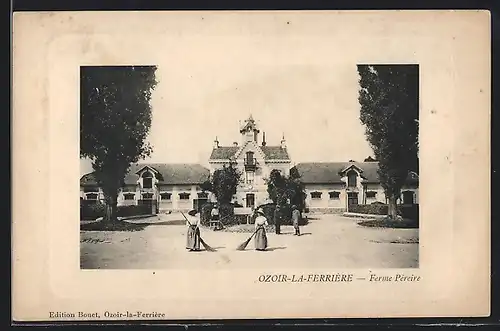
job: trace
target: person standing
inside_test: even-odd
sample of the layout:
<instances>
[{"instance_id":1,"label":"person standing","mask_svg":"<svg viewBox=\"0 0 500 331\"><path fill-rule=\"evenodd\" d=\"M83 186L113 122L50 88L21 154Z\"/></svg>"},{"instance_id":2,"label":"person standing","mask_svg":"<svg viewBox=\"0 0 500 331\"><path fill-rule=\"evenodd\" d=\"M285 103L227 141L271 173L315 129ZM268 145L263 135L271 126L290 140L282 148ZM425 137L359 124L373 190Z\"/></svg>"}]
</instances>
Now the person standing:
<instances>
[{"instance_id":1,"label":"person standing","mask_svg":"<svg viewBox=\"0 0 500 331\"><path fill-rule=\"evenodd\" d=\"M220 220L219 215L219 209L217 205L215 205L213 209L211 211L211 220L214 224L215 222L215 230L219 230L220 229L220 225L218 221Z\"/></svg>"},{"instance_id":2,"label":"person standing","mask_svg":"<svg viewBox=\"0 0 500 331\"><path fill-rule=\"evenodd\" d=\"M295 204L292 207L292 223L295 230L294 236L295 235L300 236L299 219L300 221L300 212Z\"/></svg>"},{"instance_id":3,"label":"person standing","mask_svg":"<svg viewBox=\"0 0 500 331\"><path fill-rule=\"evenodd\" d=\"M196 217L197 212L196 210L192 210L188 212L187 223L188 228L187 235L187 241L186 248L190 251L201 251L200 247L201 241L199 226L200 222L200 218Z\"/></svg>"},{"instance_id":4,"label":"person standing","mask_svg":"<svg viewBox=\"0 0 500 331\"><path fill-rule=\"evenodd\" d=\"M259 251L265 251L268 245L266 232L265 228L268 224L266 217L265 217L263 212L256 210L255 213L255 236L254 241L255 245L255 249Z\"/></svg>"},{"instance_id":5,"label":"person standing","mask_svg":"<svg viewBox=\"0 0 500 331\"><path fill-rule=\"evenodd\" d=\"M280 234L281 220L281 209L279 205L277 204L274 211L274 218L275 228L275 232L278 236Z\"/></svg>"}]
</instances>

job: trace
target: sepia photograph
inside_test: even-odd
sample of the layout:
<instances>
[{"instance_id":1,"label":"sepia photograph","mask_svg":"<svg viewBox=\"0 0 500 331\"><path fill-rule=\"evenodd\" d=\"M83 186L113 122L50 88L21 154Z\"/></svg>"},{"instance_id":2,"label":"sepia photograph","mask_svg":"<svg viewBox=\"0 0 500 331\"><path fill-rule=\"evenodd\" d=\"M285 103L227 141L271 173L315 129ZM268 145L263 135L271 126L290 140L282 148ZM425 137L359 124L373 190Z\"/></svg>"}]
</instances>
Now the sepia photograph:
<instances>
[{"instance_id":1,"label":"sepia photograph","mask_svg":"<svg viewBox=\"0 0 500 331\"><path fill-rule=\"evenodd\" d=\"M33 12L15 14L13 42L14 159L13 248L13 316L24 321L185 320L485 316L490 313L489 216L490 16L484 11L156 11L152 12Z\"/></svg>"},{"instance_id":2,"label":"sepia photograph","mask_svg":"<svg viewBox=\"0 0 500 331\"><path fill-rule=\"evenodd\" d=\"M192 100L179 98L208 77L216 75L216 69L206 67L202 76L185 67L189 82L167 89L169 72L160 66L81 66L80 145L82 173L80 184L81 269L187 268L227 268L230 259L230 268L271 268L275 266L313 268L418 268L419 225L418 180L418 155L419 79L418 65L378 64L344 64L330 67L286 66L263 69L250 62L244 70L230 72L241 81L233 84L232 77L217 76L217 86L198 92L212 98L213 105L230 103L231 114L194 107ZM303 92L300 102L314 106L307 108L289 108ZM171 112L183 110L192 114L172 120ZM306 90L296 91L295 79L310 87ZM181 156L172 155L172 145L185 151ZM248 72L248 66L254 66L258 77ZM253 106L242 96L253 95ZM179 109L172 109L172 102L179 103ZM185 139L194 135L197 140Z\"/></svg>"}]
</instances>

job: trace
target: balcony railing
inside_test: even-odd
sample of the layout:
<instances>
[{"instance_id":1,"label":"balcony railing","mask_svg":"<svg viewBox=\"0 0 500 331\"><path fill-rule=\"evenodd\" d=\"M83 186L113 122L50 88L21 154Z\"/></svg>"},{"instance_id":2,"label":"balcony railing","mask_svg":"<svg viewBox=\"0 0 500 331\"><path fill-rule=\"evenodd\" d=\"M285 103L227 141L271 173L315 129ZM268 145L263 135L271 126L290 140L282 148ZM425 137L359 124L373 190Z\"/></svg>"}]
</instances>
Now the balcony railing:
<instances>
[{"instance_id":1,"label":"balcony railing","mask_svg":"<svg viewBox=\"0 0 500 331\"><path fill-rule=\"evenodd\" d=\"M257 163L255 158L245 158L244 161L245 170L248 171L252 171L256 169Z\"/></svg>"}]
</instances>

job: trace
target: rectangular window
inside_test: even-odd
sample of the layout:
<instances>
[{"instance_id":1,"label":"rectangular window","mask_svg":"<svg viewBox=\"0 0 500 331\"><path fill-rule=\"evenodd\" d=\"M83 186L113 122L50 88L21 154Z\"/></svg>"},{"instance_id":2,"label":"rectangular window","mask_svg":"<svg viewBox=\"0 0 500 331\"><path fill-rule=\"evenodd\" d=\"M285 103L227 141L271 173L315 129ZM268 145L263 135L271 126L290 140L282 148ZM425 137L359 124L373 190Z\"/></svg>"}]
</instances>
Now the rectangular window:
<instances>
[{"instance_id":1,"label":"rectangular window","mask_svg":"<svg viewBox=\"0 0 500 331\"><path fill-rule=\"evenodd\" d=\"M354 171L352 171L348 173L348 186L351 187L356 187L357 185L357 173Z\"/></svg>"},{"instance_id":2,"label":"rectangular window","mask_svg":"<svg viewBox=\"0 0 500 331\"><path fill-rule=\"evenodd\" d=\"M160 196L162 201L165 200L171 200L171 193L165 192L161 193L160 192Z\"/></svg>"},{"instance_id":3,"label":"rectangular window","mask_svg":"<svg viewBox=\"0 0 500 331\"><path fill-rule=\"evenodd\" d=\"M98 194L96 193L88 193L90 194L86 194L86 199L89 200L97 200L98 198Z\"/></svg>"},{"instance_id":4,"label":"rectangular window","mask_svg":"<svg viewBox=\"0 0 500 331\"><path fill-rule=\"evenodd\" d=\"M146 193L142 194L143 201L144 200L152 200L153 198L153 194L151 193Z\"/></svg>"},{"instance_id":5,"label":"rectangular window","mask_svg":"<svg viewBox=\"0 0 500 331\"><path fill-rule=\"evenodd\" d=\"M367 191L366 193L366 197L369 198L375 198L376 196L376 192L374 191Z\"/></svg>"},{"instance_id":6,"label":"rectangular window","mask_svg":"<svg viewBox=\"0 0 500 331\"><path fill-rule=\"evenodd\" d=\"M246 172L246 183L249 184L253 184L254 182L254 172Z\"/></svg>"},{"instance_id":7,"label":"rectangular window","mask_svg":"<svg viewBox=\"0 0 500 331\"><path fill-rule=\"evenodd\" d=\"M320 192L311 192L311 198L314 199L321 199L322 193Z\"/></svg>"},{"instance_id":8,"label":"rectangular window","mask_svg":"<svg viewBox=\"0 0 500 331\"><path fill-rule=\"evenodd\" d=\"M122 196L124 196L124 200L134 200L135 194L133 193L126 193Z\"/></svg>"},{"instance_id":9,"label":"rectangular window","mask_svg":"<svg viewBox=\"0 0 500 331\"><path fill-rule=\"evenodd\" d=\"M143 188L147 188L148 189L152 188L152 178L143 178Z\"/></svg>"},{"instance_id":10,"label":"rectangular window","mask_svg":"<svg viewBox=\"0 0 500 331\"><path fill-rule=\"evenodd\" d=\"M349 192L348 195L348 205L357 205L358 203L358 194L354 192Z\"/></svg>"},{"instance_id":11,"label":"rectangular window","mask_svg":"<svg viewBox=\"0 0 500 331\"><path fill-rule=\"evenodd\" d=\"M340 193L341 192L329 192L329 195L330 199L339 199Z\"/></svg>"},{"instance_id":12,"label":"rectangular window","mask_svg":"<svg viewBox=\"0 0 500 331\"><path fill-rule=\"evenodd\" d=\"M188 193L179 193L179 196L180 200L189 200L190 194Z\"/></svg>"}]
</instances>

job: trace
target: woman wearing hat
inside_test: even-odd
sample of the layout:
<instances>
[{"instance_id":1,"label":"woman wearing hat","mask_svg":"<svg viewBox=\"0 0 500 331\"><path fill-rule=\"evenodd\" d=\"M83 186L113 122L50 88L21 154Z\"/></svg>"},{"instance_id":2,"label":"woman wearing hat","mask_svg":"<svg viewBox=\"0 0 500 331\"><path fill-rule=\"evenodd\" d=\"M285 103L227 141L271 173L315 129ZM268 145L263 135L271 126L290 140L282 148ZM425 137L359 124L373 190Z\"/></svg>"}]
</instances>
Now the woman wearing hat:
<instances>
[{"instance_id":1,"label":"woman wearing hat","mask_svg":"<svg viewBox=\"0 0 500 331\"><path fill-rule=\"evenodd\" d=\"M197 212L196 210L192 210L188 212L187 223L188 227L187 236L187 242L186 249L189 249L189 251L200 251L200 244L201 242L199 226L200 221L198 217L196 217Z\"/></svg>"},{"instance_id":2,"label":"woman wearing hat","mask_svg":"<svg viewBox=\"0 0 500 331\"><path fill-rule=\"evenodd\" d=\"M265 227L268 223L266 218L261 210L257 209L255 212L256 216L255 221L255 240L254 238L255 245L255 249L261 251L265 251L267 247L267 237Z\"/></svg>"}]
</instances>

